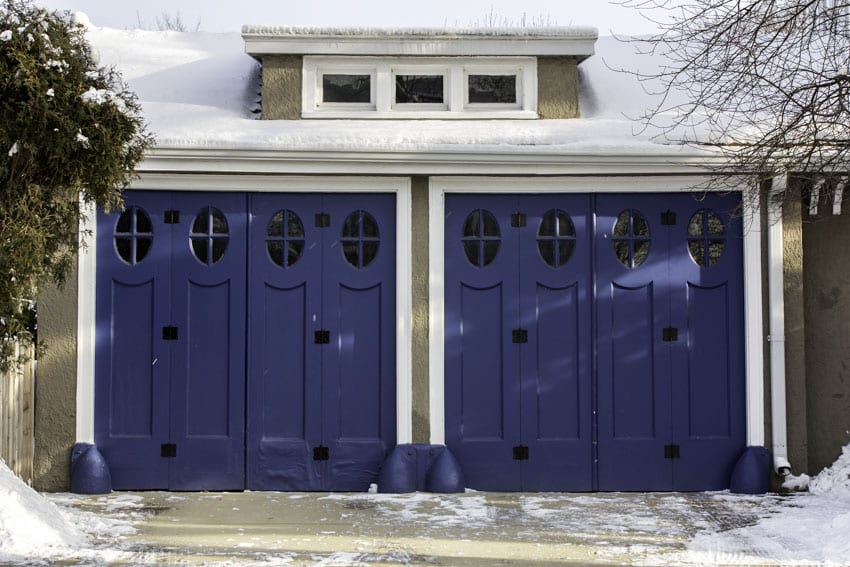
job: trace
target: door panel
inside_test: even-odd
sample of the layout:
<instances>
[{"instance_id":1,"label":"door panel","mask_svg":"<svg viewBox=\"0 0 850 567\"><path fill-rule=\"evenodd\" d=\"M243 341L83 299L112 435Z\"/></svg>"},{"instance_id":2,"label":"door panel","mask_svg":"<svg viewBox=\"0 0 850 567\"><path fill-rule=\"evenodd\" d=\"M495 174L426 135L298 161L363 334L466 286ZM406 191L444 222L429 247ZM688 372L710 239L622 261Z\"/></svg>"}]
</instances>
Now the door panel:
<instances>
[{"instance_id":1,"label":"door panel","mask_svg":"<svg viewBox=\"0 0 850 567\"><path fill-rule=\"evenodd\" d=\"M517 211L516 197L459 195L446 195L445 302L446 443L460 461L468 487L484 490L521 490L520 462L513 459L513 447L521 445L519 344L512 344L512 331L519 327L518 234L510 229L511 214Z\"/></svg>"},{"instance_id":2,"label":"door panel","mask_svg":"<svg viewBox=\"0 0 850 567\"><path fill-rule=\"evenodd\" d=\"M321 329L322 228L316 227L315 216L321 209L321 197L317 195L286 195L260 194L251 196L251 214L249 310L251 314L249 333L247 479L247 488L262 490L319 490L323 484L319 472L314 465L312 448L321 444L322 431L321 412L322 387L321 350L314 342L315 332Z\"/></svg>"},{"instance_id":3,"label":"door panel","mask_svg":"<svg viewBox=\"0 0 850 567\"><path fill-rule=\"evenodd\" d=\"M177 456L171 462L170 488L177 490L235 490L244 488L245 294L247 220L245 216L246 198L244 194L214 193L183 194L174 193L172 209L180 211L180 222L173 225L172 268L172 324L178 327L178 339L172 342L173 348L171 388L172 413L171 422L171 442L177 444Z\"/></svg>"},{"instance_id":4,"label":"door panel","mask_svg":"<svg viewBox=\"0 0 850 567\"><path fill-rule=\"evenodd\" d=\"M365 491L377 478L381 463L395 443L395 375L395 198L389 194L323 196L323 209L330 217L330 225L324 231L322 326L330 333L330 344L322 346L323 411L322 444L328 447L328 475L322 489L340 491Z\"/></svg>"},{"instance_id":5,"label":"door panel","mask_svg":"<svg viewBox=\"0 0 850 567\"><path fill-rule=\"evenodd\" d=\"M161 328L170 311L170 226L164 224L162 212L169 207L170 196L151 192L126 193L127 205L126 211L98 212L97 260L96 341L95 442L109 465L113 487L117 489L168 489L168 461L160 457L160 446L169 440L169 386L171 351L161 340Z\"/></svg>"},{"instance_id":6,"label":"door panel","mask_svg":"<svg viewBox=\"0 0 850 567\"><path fill-rule=\"evenodd\" d=\"M672 412L674 443L680 446L680 458L674 460L674 490L720 490L728 488L732 470L745 445L745 406L742 225L739 194L707 195L699 200L682 195L676 205L680 221L673 227L674 244L671 248L671 269L677 291L671 295L671 318L673 325L686 330L679 333L672 377Z\"/></svg>"}]
</instances>

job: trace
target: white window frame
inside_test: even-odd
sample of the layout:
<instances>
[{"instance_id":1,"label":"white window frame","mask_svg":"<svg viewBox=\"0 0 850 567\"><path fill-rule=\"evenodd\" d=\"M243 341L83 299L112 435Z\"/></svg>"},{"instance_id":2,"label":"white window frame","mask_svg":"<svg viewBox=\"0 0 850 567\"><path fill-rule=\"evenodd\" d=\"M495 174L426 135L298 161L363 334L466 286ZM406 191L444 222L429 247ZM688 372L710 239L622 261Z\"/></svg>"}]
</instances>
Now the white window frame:
<instances>
[{"instance_id":1,"label":"white window frame","mask_svg":"<svg viewBox=\"0 0 850 567\"><path fill-rule=\"evenodd\" d=\"M537 59L531 56L449 57L372 57L350 56L304 56L302 72L302 118L403 119L537 119ZM371 76L372 95L370 103L323 103L322 98L322 78L324 74L367 74ZM468 74L513 75L517 76L517 103L468 103ZM443 75L444 79L444 103L395 103L395 76L399 74Z\"/></svg>"}]
</instances>

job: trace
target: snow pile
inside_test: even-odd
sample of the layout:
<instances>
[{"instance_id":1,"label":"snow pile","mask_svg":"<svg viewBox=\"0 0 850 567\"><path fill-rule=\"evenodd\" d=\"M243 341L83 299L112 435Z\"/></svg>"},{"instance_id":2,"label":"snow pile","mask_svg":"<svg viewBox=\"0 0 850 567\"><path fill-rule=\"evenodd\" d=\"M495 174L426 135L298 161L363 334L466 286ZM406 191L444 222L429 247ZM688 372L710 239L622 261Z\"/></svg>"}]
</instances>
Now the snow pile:
<instances>
[{"instance_id":1,"label":"snow pile","mask_svg":"<svg viewBox=\"0 0 850 567\"><path fill-rule=\"evenodd\" d=\"M842 449L842 453L832 466L825 469L809 482L809 489L812 494L821 495L825 497L840 497L850 499L850 443Z\"/></svg>"},{"instance_id":2,"label":"snow pile","mask_svg":"<svg viewBox=\"0 0 850 567\"><path fill-rule=\"evenodd\" d=\"M734 564L766 564L847 565L850 560L850 464L850 445L843 447L842 454L836 462L811 480L809 493L795 494L782 500L782 504L775 513L752 526L719 533L696 536L682 562Z\"/></svg>"},{"instance_id":3,"label":"snow pile","mask_svg":"<svg viewBox=\"0 0 850 567\"><path fill-rule=\"evenodd\" d=\"M83 546L86 542L85 536L67 521L58 508L28 486L18 477L0 459L0 563L8 563L33 557L65 555L72 549Z\"/></svg>"}]
</instances>

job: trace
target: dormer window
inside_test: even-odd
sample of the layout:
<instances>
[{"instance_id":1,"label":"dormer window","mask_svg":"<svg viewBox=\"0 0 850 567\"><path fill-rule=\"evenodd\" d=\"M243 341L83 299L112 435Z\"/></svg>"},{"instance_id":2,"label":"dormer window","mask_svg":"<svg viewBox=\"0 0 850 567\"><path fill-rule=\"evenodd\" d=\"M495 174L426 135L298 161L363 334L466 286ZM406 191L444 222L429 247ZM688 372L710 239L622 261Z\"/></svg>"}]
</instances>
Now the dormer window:
<instances>
[{"instance_id":1,"label":"dormer window","mask_svg":"<svg viewBox=\"0 0 850 567\"><path fill-rule=\"evenodd\" d=\"M498 118L537 119L537 63L535 57L348 57L304 56L303 63L302 118L428 118L443 119Z\"/></svg>"},{"instance_id":2,"label":"dormer window","mask_svg":"<svg viewBox=\"0 0 850 567\"><path fill-rule=\"evenodd\" d=\"M582 27L479 29L451 28L429 29L315 28L247 26L242 29L246 52L262 62L262 118L268 120L327 119L557 119L576 118L580 116L578 65L593 53L598 34L595 29Z\"/></svg>"}]
</instances>

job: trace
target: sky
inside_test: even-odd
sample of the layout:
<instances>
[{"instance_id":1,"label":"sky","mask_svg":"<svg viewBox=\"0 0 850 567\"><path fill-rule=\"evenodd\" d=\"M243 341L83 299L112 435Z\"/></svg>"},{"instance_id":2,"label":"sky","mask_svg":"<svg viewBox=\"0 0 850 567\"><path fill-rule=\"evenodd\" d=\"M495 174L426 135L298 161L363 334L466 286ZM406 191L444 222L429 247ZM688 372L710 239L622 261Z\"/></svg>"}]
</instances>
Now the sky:
<instances>
[{"instance_id":1,"label":"sky","mask_svg":"<svg viewBox=\"0 0 850 567\"><path fill-rule=\"evenodd\" d=\"M217 32L228 31L238 32L242 25L389 27L468 27L485 26L488 18L494 16L499 25L519 25L522 21L559 26L593 26L599 29L600 35L651 33L656 27L635 10L616 5L606 0L526 0L522 2L503 0L428 0L424 2L400 2L396 0L298 0L241 0L237 1L207 0L36 0L47 8L85 12L95 26L122 29L139 28L156 29L156 18L166 13L172 16L179 14L183 22L193 30L198 24L201 31Z\"/></svg>"}]
</instances>

